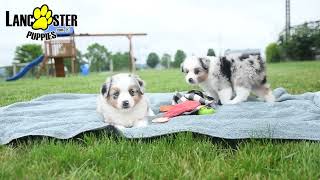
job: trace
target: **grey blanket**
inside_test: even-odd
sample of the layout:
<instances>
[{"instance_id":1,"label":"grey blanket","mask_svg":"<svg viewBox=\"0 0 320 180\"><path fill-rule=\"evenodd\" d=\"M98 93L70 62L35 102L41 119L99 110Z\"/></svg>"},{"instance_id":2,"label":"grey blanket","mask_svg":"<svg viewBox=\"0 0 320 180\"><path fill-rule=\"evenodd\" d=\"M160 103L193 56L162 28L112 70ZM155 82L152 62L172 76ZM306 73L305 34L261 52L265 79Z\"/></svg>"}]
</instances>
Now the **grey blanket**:
<instances>
[{"instance_id":1,"label":"grey blanket","mask_svg":"<svg viewBox=\"0 0 320 180\"><path fill-rule=\"evenodd\" d=\"M122 135L128 138L143 138L152 137L184 131L188 131L215 137L230 139L261 138L320 140L320 92L314 93L307 93L299 95L290 95L282 88L278 88L273 92L276 97L278 102L272 103L267 103L256 101L252 101L241 103L237 105L226 105L218 107L217 112L212 115L198 115L182 116L171 119L168 123L159 124L150 122L149 126L142 128L127 128L118 132ZM21 102L0 108L0 144L5 144L15 139L27 136L47 136L62 139L66 139L71 138L81 133L94 130L109 129L107 124L104 123L102 117L96 113L96 94L54 94L43 96L28 102ZM148 96L153 110L158 113L159 105L170 104L173 93L151 93L146 96Z\"/></svg>"}]
</instances>

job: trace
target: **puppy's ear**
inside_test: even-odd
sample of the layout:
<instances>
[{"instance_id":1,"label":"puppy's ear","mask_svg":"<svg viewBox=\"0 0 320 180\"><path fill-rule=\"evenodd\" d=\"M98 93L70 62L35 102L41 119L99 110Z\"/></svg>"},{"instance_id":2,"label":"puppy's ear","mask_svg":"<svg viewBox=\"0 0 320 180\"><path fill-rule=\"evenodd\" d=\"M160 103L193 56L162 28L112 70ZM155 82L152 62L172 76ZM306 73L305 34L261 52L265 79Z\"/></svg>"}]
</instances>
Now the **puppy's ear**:
<instances>
[{"instance_id":1,"label":"puppy's ear","mask_svg":"<svg viewBox=\"0 0 320 180\"><path fill-rule=\"evenodd\" d=\"M226 56L222 56L221 58L220 56L220 60L225 61L227 60L227 57Z\"/></svg>"},{"instance_id":2,"label":"puppy's ear","mask_svg":"<svg viewBox=\"0 0 320 180\"><path fill-rule=\"evenodd\" d=\"M135 79L138 85L140 93L143 94L144 94L145 88L145 82L137 75L133 75L133 76Z\"/></svg>"},{"instance_id":3,"label":"puppy's ear","mask_svg":"<svg viewBox=\"0 0 320 180\"><path fill-rule=\"evenodd\" d=\"M249 55L249 57L248 58L257 60L261 60L261 56L259 55Z\"/></svg>"},{"instance_id":4,"label":"puppy's ear","mask_svg":"<svg viewBox=\"0 0 320 180\"><path fill-rule=\"evenodd\" d=\"M206 58L199 57L198 59L201 66L205 71L208 71L209 70L210 60Z\"/></svg>"},{"instance_id":5,"label":"puppy's ear","mask_svg":"<svg viewBox=\"0 0 320 180\"><path fill-rule=\"evenodd\" d=\"M183 61L180 65L181 72L183 72L184 73Z\"/></svg>"},{"instance_id":6,"label":"puppy's ear","mask_svg":"<svg viewBox=\"0 0 320 180\"><path fill-rule=\"evenodd\" d=\"M108 96L110 89L112 80L110 79L112 78L108 78L106 82L102 85L101 90L101 94L106 98Z\"/></svg>"}]
</instances>

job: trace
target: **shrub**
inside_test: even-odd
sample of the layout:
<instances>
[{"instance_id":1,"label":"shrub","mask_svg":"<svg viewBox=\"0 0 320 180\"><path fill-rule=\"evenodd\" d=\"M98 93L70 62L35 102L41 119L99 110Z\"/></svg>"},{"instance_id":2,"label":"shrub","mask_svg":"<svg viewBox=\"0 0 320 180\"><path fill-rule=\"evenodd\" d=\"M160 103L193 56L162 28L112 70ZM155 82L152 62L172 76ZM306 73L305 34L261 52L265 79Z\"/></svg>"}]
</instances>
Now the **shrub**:
<instances>
[{"instance_id":1,"label":"shrub","mask_svg":"<svg viewBox=\"0 0 320 180\"><path fill-rule=\"evenodd\" d=\"M174 62L172 62L172 66L176 68L180 67L181 63L185 60L186 56L186 53L182 50L177 50L174 57Z\"/></svg>"},{"instance_id":2,"label":"shrub","mask_svg":"<svg viewBox=\"0 0 320 180\"><path fill-rule=\"evenodd\" d=\"M280 62L281 57L280 53L280 49L278 45L279 44L273 43L269 44L266 48L266 56L267 62Z\"/></svg>"},{"instance_id":3,"label":"shrub","mask_svg":"<svg viewBox=\"0 0 320 180\"><path fill-rule=\"evenodd\" d=\"M152 52L148 55L147 60L147 65L152 68L154 68L159 64L160 60L159 56L154 52Z\"/></svg>"},{"instance_id":4,"label":"shrub","mask_svg":"<svg viewBox=\"0 0 320 180\"><path fill-rule=\"evenodd\" d=\"M208 48L207 55L208 56L216 56L215 52L211 47L209 50Z\"/></svg>"}]
</instances>

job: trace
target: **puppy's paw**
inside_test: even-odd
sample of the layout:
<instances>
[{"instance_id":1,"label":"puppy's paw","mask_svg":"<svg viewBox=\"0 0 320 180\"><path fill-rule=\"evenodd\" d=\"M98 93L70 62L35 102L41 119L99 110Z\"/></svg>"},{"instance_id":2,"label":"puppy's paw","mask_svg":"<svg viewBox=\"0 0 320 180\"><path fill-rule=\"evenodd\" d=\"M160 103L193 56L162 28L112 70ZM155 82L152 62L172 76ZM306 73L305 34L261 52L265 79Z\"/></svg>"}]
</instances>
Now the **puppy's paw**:
<instances>
[{"instance_id":1,"label":"puppy's paw","mask_svg":"<svg viewBox=\"0 0 320 180\"><path fill-rule=\"evenodd\" d=\"M126 128L126 127L122 125L118 125L112 122L111 119L108 118L104 120L105 122L106 123L111 126L113 126L117 129L121 131L122 130Z\"/></svg>"},{"instance_id":2,"label":"puppy's paw","mask_svg":"<svg viewBox=\"0 0 320 180\"><path fill-rule=\"evenodd\" d=\"M267 94L265 97L265 101L268 102L275 102L276 100L275 96L271 93Z\"/></svg>"},{"instance_id":3,"label":"puppy's paw","mask_svg":"<svg viewBox=\"0 0 320 180\"><path fill-rule=\"evenodd\" d=\"M121 131L125 129L127 127L125 127L121 125L113 125L114 127Z\"/></svg>"},{"instance_id":4,"label":"puppy's paw","mask_svg":"<svg viewBox=\"0 0 320 180\"><path fill-rule=\"evenodd\" d=\"M242 102L244 101L240 101L236 99L231 100L227 101L223 104L227 104L232 105L237 104Z\"/></svg>"},{"instance_id":5,"label":"puppy's paw","mask_svg":"<svg viewBox=\"0 0 320 180\"><path fill-rule=\"evenodd\" d=\"M155 114L150 107L149 109L148 107L148 116L155 116Z\"/></svg>"},{"instance_id":6,"label":"puppy's paw","mask_svg":"<svg viewBox=\"0 0 320 180\"><path fill-rule=\"evenodd\" d=\"M104 122L110 124L111 125L115 125L112 123L112 119L108 116L104 114L103 113L104 117Z\"/></svg>"},{"instance_id":7,"label":"puppy's paw","mask_svg":"<svg viewBox=\"0 0 320 180\"><path fill-rule=\"evenodd\" d=\"M160 118L156 118L151 121L154 123L164 123L169 121L169 118L167 117L158 117Z\"/></svg>"},{"instance_id":8,"label":"puppy's paw","mask_svg":"<svg viewBox=\"0 0 320 180\"><path fill-rule=\"evenodd\" d=\"M224 103L227 104L232 105L237 104L240 102L232 101L228 101L230 102Z\"/></svg>"},{"instance_id":9,"label":"puppy's paw","mask_svg":"<svg viewBox=\"0 0 320 180\"><path fill-rule=\"evenodd\" d=\"M139 121L135 122L134 127L146 127L148 124L147 120L145 119L141 120L137 120Z\"/></svg>"}]
</instances>

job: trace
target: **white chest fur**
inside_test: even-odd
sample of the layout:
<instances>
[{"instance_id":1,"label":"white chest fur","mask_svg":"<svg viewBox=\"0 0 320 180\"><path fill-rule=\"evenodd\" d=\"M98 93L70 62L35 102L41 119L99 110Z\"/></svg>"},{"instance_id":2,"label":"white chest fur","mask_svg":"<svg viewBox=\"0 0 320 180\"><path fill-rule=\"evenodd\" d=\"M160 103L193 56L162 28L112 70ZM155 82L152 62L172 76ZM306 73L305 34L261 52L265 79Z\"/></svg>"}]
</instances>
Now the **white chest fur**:
<instances>
[{"instance_id":1,"label":"white chest fur","mask_svg":"<svg viewBox=\"0 0 320 180\"><path fill-rule=\"evenodd\" d=\"M97 111L103 115L105 122L114 125L118 125L126 127L132 127L142 123L142 121L146 121L146 117L148 114L148 104L147 100L143 97L134 107L129 110L125 110L125 111L117 109L110 105L106 102L103 96L99 96L98 99L97 107Z\"/></svg>"},{"instance_id":2,"label":"white chest fur","mask_svg":"<svg viewBox=\"0 0 320 180\"><path fill-rule=\"evenodd\" d=\"M219 98L217 94L217 92L218 90L216 85L215 84L217 83L215 79L209 79L199 84L200 88L208 95L218 100Z\"/></svg>"}]
</instances>

